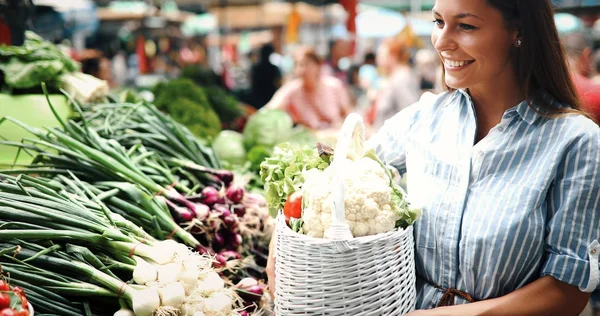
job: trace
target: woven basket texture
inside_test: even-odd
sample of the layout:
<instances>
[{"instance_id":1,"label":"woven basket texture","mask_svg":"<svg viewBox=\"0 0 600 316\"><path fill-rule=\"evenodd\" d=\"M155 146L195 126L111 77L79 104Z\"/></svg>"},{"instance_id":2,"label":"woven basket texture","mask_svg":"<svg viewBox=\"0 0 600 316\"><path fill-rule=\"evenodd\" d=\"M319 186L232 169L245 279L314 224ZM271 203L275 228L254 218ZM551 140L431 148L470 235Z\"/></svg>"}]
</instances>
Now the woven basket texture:
<instances>
[{"instance_id":1,"label":"woven basket texture","mask_svg":"<svg viewBox=\"0 0 600 316\"><path fill-rule=\"evenodd\" d=\"M334 202L331 239L315 238L294 232L286 225L284 216L280 214L277 219L277 229L275 250L276 264L275 312L277 316L300 315L356 315L375 316L380 315L401 316L413 310L416 302L414 250L413 226L371 236L352 238L345 220L343 197L343 175L338 171L337 185L333 185ZM362 119L357 115L350 115L346 120L339 137L332 166L335 167L337 156L345 157L351 149L360 156L364 141Z\"/></svg>"}]
</instances>

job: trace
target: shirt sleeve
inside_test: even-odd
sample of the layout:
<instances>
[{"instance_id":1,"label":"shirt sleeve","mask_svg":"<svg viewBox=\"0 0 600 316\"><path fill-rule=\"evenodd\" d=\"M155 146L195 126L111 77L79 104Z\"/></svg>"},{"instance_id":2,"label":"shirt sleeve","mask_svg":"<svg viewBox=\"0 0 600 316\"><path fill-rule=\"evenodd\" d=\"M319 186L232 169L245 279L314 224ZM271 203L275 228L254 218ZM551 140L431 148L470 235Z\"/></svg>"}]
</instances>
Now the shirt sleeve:
<instances>
[{"instance_id":1,"label":"shirt sleeve","mask_svg":"<svg viewBox=\"0 0 600 316\"><path fill-rule=\"evenodd\" d=\"M594 130L574 141L558 166L556 178L549 190L546 235L546 260L541 272L542 276L549 275L560 281L578 287L585 292L591 292L598 286L598 257L600 250L598 241L600 234L600 130L594 124Z\"/></svg>"}]
</instances>

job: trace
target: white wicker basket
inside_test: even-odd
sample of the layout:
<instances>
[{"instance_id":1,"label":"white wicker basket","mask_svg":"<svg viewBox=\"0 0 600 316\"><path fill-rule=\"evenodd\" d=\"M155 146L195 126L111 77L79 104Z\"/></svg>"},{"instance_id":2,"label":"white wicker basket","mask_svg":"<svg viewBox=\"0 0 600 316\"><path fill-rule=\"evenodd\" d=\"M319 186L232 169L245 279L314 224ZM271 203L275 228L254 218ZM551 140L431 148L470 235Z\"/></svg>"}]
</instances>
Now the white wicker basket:
<instances>
[{"instance_id":1,"label":"white wicker basket","mask_svg":"<svg viewBox=\"0 0 600 316\"><path fill-rule=\"evenodd\" d=\"M343 172L339 170L333 186L339 189L332 192L334 198L331 229L328 233L331 239L315 238L293 232L286 224L283 215L278 216L275 254L276 260L275 268L276 274L275 312L277 316L300 315L384 315L401 316L413 310L416 298L415 280L413 226L403 230L397 230L372 236L353 238L345 220L343 181ZM330 168L337 168L341 157L346 157L351 149L357 154L363 153L364 135L362 118L357 115L350 115L344 123L337 143L333 162Z\"/></svg>"}]
</instances>

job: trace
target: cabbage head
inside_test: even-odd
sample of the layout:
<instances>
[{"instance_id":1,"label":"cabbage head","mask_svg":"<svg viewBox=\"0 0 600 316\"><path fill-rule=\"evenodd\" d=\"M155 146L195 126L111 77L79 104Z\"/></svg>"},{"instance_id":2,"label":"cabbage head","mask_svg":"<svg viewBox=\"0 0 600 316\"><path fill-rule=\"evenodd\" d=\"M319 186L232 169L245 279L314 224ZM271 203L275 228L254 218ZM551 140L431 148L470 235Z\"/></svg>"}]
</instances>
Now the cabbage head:
<instances>
[{"instance_id":1,"label":"cabbage head","mask_svg":"<svg viewBox=\"0 0 600 316\"><path fill-rule=\"evenodd\" d=\"M248 150L258 145L272 148L280 143L285 141L292 134L293 124L292 118L284 111L275 109L265 109L259 111L250 117L247 122L243 132L243 140L245 148Z\"/></svg>"},{"instance_id":2,"label":"cabbage head","mask_svg":"<svg viewBox=\"0 0 600 316\"><path fill-rule=\"evenodd\" d=\"M243 144L243 135L237 132L229 130L222 130L219 134L214 140L212 144L212 148L220 160L225 162L231 165L243 165L246 160L246 151Z\"/></svg>"}]
</instances>

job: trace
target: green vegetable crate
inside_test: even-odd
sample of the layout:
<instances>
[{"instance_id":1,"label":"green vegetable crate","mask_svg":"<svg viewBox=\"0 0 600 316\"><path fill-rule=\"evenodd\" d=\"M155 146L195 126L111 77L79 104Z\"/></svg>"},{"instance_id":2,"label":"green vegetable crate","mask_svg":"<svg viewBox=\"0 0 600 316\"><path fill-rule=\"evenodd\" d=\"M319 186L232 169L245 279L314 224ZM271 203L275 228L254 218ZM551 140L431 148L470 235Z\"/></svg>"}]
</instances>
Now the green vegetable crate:
<instances>
[{"instance_id":1,"label":"green vegetable crate","mask_svg":"<svg viewBox=\"0 0 600 316\"><path fill-rule=\"evenodd\" d=\"M15 118L32 127L43 128L52 128L60 125L52 113L43 94L19 95L10 95L0 93L0 118L8 116ZM10 122L7 121L0 124L0 138L12 141L19 142L22 138L31 136L26 130ZM50 95L50 100L60 116L65 119L71 115L72 110L66 97L62 95ZM10 166L13 162L19 148L0 144L0 169L4 169ZM31 162L32 158L24 152L21 152L16 164L25 164Z\"/></svg>"}]
</instances>

